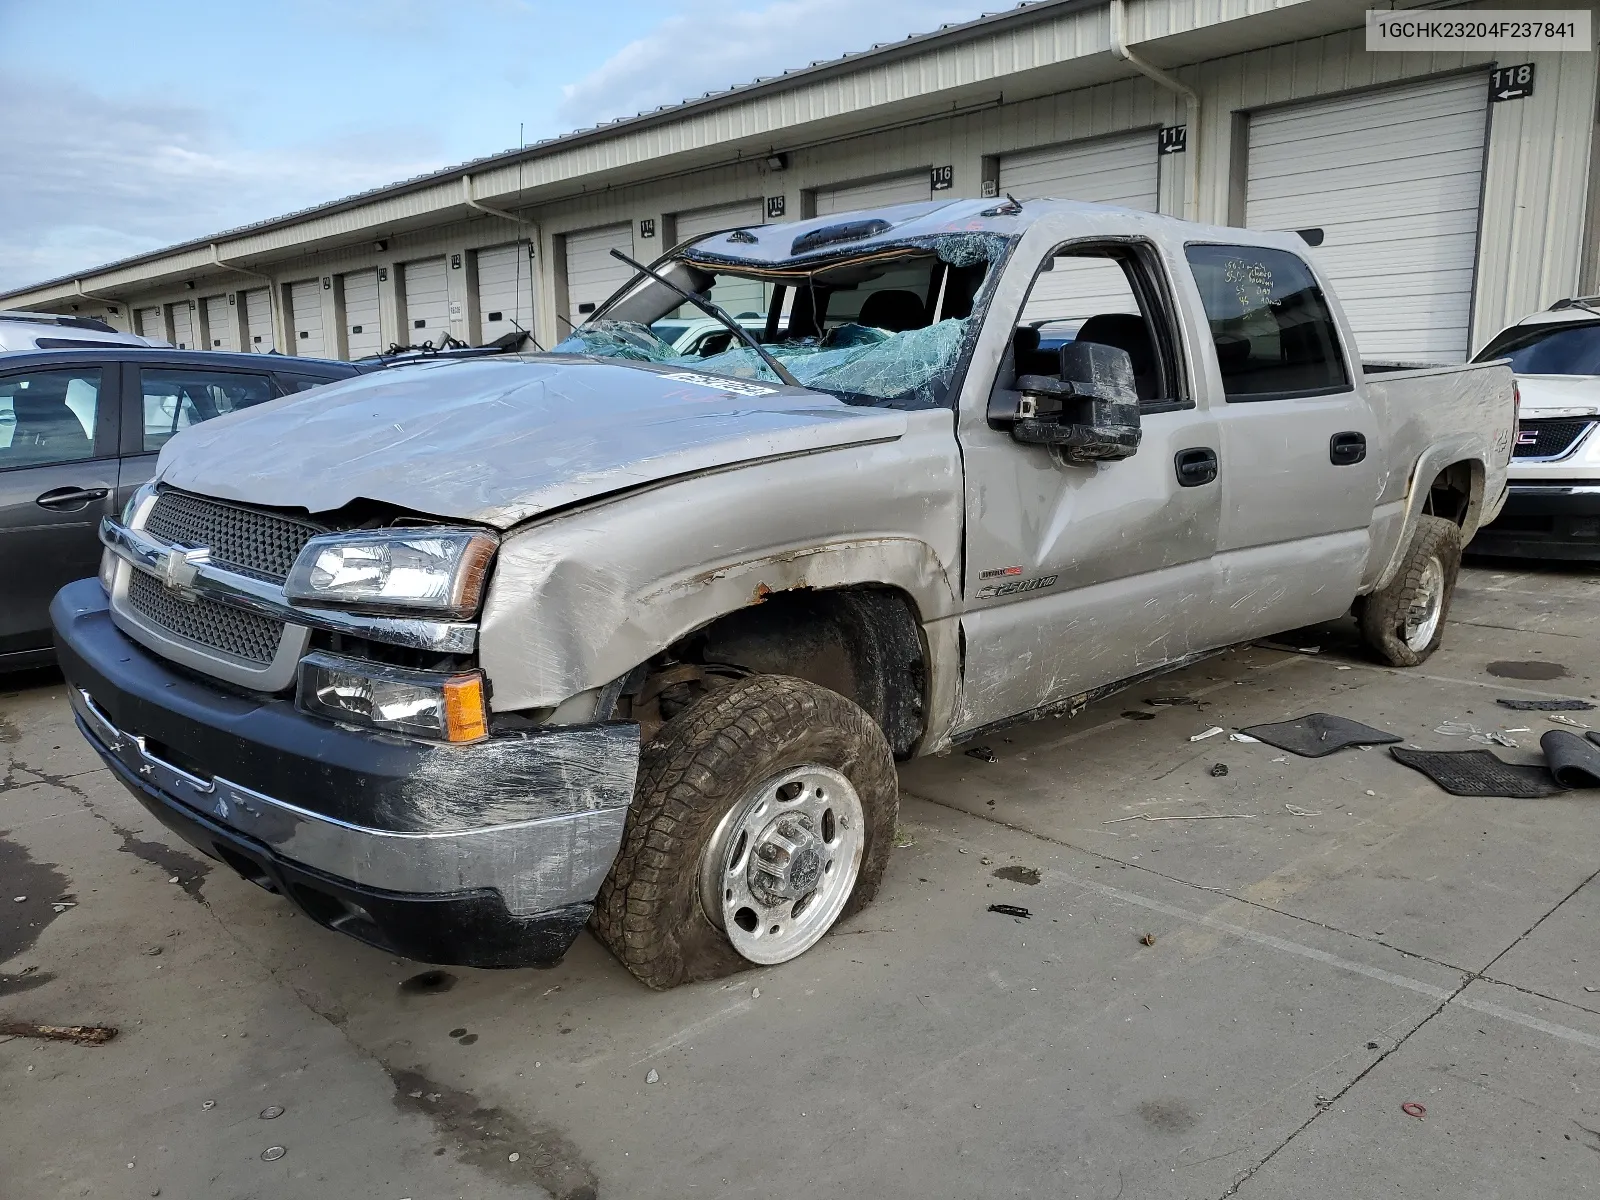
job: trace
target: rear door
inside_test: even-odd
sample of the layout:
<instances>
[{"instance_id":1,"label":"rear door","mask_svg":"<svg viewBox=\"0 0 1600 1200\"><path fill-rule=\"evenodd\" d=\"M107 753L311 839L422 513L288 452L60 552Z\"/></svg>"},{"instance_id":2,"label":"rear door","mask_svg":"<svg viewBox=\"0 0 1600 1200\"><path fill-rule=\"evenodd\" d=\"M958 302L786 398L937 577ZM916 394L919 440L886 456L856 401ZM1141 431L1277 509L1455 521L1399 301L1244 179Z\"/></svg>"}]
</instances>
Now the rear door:
<instances>
[{"instance_id":1,"label":"rear door","mask_svg":"<svg viewBox=\"0 0 1600 1200\"><path fill-rule=\"evenodd\" d=\"M194 424L283 395L269 374L230 367L214 369L138 363L123 365L121 463L116 482L117 510L144 483L153 477L159 451L171 437Z\"/></svg>"},{"instance_id":2,"label":"rear door","mask_svg":"<svg viewBox=\"0 0 1600 1200\"><path fill-rule=\"evenodd\" d=\"M1215 611L1221 620L1220 640L1231 642L1337 617L1347 611L1364 571L1384 449L1375 416L1359 383L1359 361L1351 355L1317 280L1301 257L1286 250L1245 245L1189 244L1185 252L1210 333L1205 366L1213 374L1212 393L1225 399L1216 408L1222 464L1223 505L1218 547Z\"/></svg>"},{"instance_id":3,"label":"rear door","mask_svg":"<svg viewBox=\"0 0 1600 1200\"><path fill-rule=\"evenodd\" d=\"M100 555L97 529L101 518L116 511L118 413L116 401L117 367L98 364L71 365L54 362L49 367L35 366L0 370L0 657L48 648L51 638L47 608L54 593L67 583L96 574Z\"/></svg>"}]
</instances>

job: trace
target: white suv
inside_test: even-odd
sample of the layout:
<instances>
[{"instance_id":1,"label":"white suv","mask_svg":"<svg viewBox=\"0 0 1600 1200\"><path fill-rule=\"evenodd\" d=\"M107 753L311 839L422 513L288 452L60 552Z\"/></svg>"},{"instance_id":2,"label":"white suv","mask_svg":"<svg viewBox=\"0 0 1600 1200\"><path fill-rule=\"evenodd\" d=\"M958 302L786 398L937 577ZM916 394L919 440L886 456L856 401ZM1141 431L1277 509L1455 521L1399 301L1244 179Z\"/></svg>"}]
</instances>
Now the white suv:
<instances>
[{"instance_id":1,"label":"white suv","mask_svg":"<svg viewBox=\"0 0 1600 1200\"><path fill-rule=\"evenodd\" d=\"M0 352L27 351L42 349L78 349L90 346L131 346L148 347L166 345L136 335L120 332L98 319L56 314L0 310Z\"/></svg>"},{"instance_id":2,"label":"white suv","mask_svg":"<svg viewBox=\"0 0 1600 1200\"><path fill-rule=\"evenodd\" d=\"M1560 301L1550 309L1528 317L1497 334L1476 357L1477 362L1508 359L1516 376L1521 398L1519 429L1509 472L1509 496L1500 517L1477 533L1470 549L1484 553L1594 561L1600 561L1600 389L1600 296Z\"/></svg>"}]
</instances>

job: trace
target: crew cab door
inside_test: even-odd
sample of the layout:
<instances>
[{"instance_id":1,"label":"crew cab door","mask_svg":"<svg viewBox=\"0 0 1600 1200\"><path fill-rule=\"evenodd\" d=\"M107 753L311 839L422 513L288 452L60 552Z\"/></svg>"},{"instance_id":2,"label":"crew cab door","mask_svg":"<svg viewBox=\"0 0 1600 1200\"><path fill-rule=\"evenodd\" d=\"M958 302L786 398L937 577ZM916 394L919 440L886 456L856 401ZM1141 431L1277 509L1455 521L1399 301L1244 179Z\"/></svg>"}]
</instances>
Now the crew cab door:
<instances>
[{"instance_id":1,"label":"crew cab door","mask_svg":"<svg viewBox=\"0 0 1600 1200\"><path fill-rule=\"evenodd\" d=\"M1285 249L1246 245L1189 244L1184 251L1211 336L1202 356L1211 394L1222 401L1212 406L1224 461L1214 603L1222 642L1233 642L1338 617L1348 609L1363 576L1384 454L1379 425L1359 381L1361 367L1312 271L1300 256Z\"/></svg>"},{"instance_id":2,"label":"crew cab door","mask_svg":"<svg viewBox=\"0 0 1600 1200\"><path fill-rule=\"evenodd\" d=\"M1136 239L1080 240L1054 245L1044 221L1023 238L995 294L966 388L958 425L965 471L967 527L962 628L965 640L963 695L954 728L959 733L1040 709L1071 708L1086 691L1171 664L1214 644L1209 627L1210 575L1222 501L1218 471L1226 472L1214 419L1195 399L1167 264L1152 243ZM1075 339L1123 348L1131 357L1140 398L1141 442L1130 458L1087 464L1070 462L1054 447L1024 444L990 419L991 398L1015 387L1017 376L1055 371L1059 343Z\"/></svg>"}]
</instances>

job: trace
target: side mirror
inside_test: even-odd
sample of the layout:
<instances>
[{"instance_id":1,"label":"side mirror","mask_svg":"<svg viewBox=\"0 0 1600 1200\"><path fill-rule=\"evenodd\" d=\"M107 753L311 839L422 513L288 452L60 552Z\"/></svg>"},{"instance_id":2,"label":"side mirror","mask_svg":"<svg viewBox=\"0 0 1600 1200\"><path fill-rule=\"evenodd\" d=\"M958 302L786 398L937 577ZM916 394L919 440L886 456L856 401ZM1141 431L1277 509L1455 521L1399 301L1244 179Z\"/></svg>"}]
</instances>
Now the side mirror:
<instances>
[{"instance_id":1,"label":"side mirror","mask_svg":"<svg viewBox=\"0 0 1600 1200\"><path fill-rule=\"evenodd\" d=\"M1018 402L1009 428L1013 438L1022 443L1056 446L1067 461L1086 462L1124 459L1137 451L1141 438L1139 405L1130 356L1122 349L1092 342L1073 342L1060 347L1060 376L1022 375L1017 379Z\"/></svg>"}]
</instances>

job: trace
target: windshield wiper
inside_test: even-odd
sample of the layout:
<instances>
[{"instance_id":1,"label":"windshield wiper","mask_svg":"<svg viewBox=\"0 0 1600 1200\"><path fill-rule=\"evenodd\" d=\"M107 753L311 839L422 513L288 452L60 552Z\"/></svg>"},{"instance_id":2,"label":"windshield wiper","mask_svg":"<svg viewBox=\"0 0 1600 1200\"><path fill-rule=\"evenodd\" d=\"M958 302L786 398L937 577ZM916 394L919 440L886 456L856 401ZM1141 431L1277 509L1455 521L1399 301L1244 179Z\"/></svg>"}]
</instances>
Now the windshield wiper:
<instances>
[{"instance_id":1,"label":"windshield wiper","mask_svg":"<svg viewBox=\"0 0 1600 1200\"><path fill-rule=\"evenodd\" d=\"M721 323L758 354L778 378L789 387L804 388L802 384L741 325L720 307L680 287L658 272L640 263L613 247L610 251L612 256L665 286Z\"/></svg>"}]
</instances>

